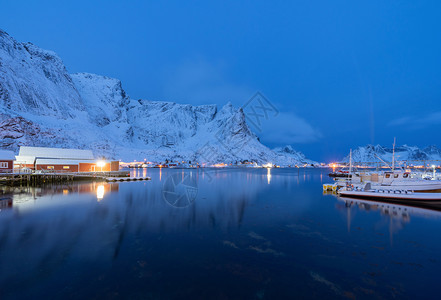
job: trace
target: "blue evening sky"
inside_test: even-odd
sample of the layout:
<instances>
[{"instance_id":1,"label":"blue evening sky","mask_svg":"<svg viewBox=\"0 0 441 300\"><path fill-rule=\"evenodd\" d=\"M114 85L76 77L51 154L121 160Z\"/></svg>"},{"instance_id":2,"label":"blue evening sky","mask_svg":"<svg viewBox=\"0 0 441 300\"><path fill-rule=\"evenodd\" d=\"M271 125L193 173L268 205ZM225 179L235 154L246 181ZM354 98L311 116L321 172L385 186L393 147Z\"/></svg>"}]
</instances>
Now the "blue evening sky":
<instances>
[{"instance_id":1,"label":"blue evening sky","mask_svg":"<svg viewBox=\"0 0 441 300\"><path fill-rule=\"evenodd\" d=\"M258 90L280 111L276 117L271 117L262 124L261 141L271 147L289 143L313 159L327 161L342 157L352 148L370 143L391 145L395 135L398 143L422 146L433 144L440 146L441 114L441 1L194 1L34 1L2 0L0 12L0 27L19 41L29 41L43 48L55 51L62 58L70 72L90 72L118 78L131 98L172 101L181 103L222 105L230 101L239 108Z\"/></svg>"}]
</instances>

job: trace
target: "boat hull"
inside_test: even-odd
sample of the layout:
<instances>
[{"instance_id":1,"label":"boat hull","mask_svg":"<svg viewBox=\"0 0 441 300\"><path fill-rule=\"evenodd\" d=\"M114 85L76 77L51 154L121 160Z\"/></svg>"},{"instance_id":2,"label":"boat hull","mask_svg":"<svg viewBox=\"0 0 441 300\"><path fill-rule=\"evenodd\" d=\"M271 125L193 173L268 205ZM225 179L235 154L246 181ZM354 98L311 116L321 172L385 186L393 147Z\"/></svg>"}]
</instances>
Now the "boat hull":
<instances>
[{"instance_id":1,"label":"boat hull","mask_svg":"<svg viewBox=\"0 0 441 300\"><path fill-rule=\"evenodd\" d=\"M329 173L328 176L332 178L350 178L351 176L350 174L346 173Z\"/></svg>"},{"instance_id":2,"label":"boat hull","mask_svg":"<svg viewBox=\"0 0 441 300\"><path fill-rule=\"evenodd\" d=\"M339 195L346 197L366 199L373 199L396 200L402 200L423 201L441 201L441 193L405 193L401 192L399 193L395 191L380 192L368 191L357 191L339 191Z\"/></svg>"},{"instance_id":3,"label":"boat hull","mask_svg":"<svg viewBox=\"0 0 441 300\"><path fill-rule=\"evenodd\" d=\"M417 184L415 184L408 182L400 184L401 183L393 183L389 185L381 184L372 184L372 188L378 189L389 190L402 190L423 191L437 191L441 189L441 183L435 182L433 182L433 183L429 181L429 182L421 184L415 183Z\"/></svg>"}]
</instances>

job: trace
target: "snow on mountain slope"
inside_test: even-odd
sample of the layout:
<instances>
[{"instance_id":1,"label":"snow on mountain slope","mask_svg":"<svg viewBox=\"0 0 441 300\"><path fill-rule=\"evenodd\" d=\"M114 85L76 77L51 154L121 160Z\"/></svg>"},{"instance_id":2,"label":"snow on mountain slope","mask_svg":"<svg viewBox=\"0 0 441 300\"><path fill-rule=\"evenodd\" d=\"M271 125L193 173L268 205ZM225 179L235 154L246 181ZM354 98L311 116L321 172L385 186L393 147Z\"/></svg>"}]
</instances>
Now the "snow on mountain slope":
<instances>
[{"instance_id":1,"label":"snow on mountain slope","mask_svg":"<svg viewBox=\"0 0 441 300\"><path fill-rule=\"evenodd\" d=\"M0 147L16 151L20 145L37 146L64 147L94 150L96 155L125 160L141 160L145 158L151 161L178 160L187 160L209 163L232 162L247 160L262 163L272 162L282 165L293 165L305 162L304 156L292 150L275 152L260 143L257 137L248 127L242 109L236 109L229 103L220 109L215 105L207 105L197 106L165 102L131 99L125 92L119 80L103 76L86 73L69 74L62 61L54 52L43 50L29 43L19 43L5 32L0 30Z\"/></svg>"},{"instance_id":2,"label":"snow on mountain slope","mask_svg":"<svg viewBox=\"0 0 441 300\"><path fill-rule=\"evenodd\" d=\"M185 105L174 103L142 100L132 101L128 111L128 115L130 120L133 142L143 144L160 146L181 144L185 140L195 135L200 128L201 125L212 120L216 114L218 108L214 105L209 105L199 106Z\"/></svg>"},{"instance_id":3,"label":"snow on mountain slope","mask_svg":"<svg viewBox=\"0 0 441 300\"><path fill-rule=\"evenodd\" d=\"M441 160L441 150L435 146L430 146L423 149L413 146L404 145L395 148L395 159L403 161L404 160L414 161L435 160ZM380 161L378 157L387 162L392 162L392 157L393 149L385 147L378 145L369 145L365 146L359 147L353 151L352 156L354 162L376 162ZM349 155L344 158L343 162L349 162Z\"/></svg>"},{"instance_id":4,"label":"snow on mountain slope","mask_svg":"<svg viewBox=\"0 0 441 300\"><path fill-rule=\"evenodd\" d=\"M320 163L307 159L304 154L300 152L293 149L291 145L286 145L288 146L274 148L273 151L279 156L276 160L277 164L282 165L295 165L300 163L301 164L317 165Z\"/></svg>"},{"instance_id":5,"label":"snow on mountain slope","mask_svg":"<svg viewBox=\"0 0 441 300\"><path fill-rule=\"evenodd\" d=\"M58 118L66 118L71 117L71 109L82 110L83 108L81 99L68 73L61 60L54 52L43 50L30 43L18 43L4 31L0 30L0 95L1 111L11 113L30 113L34 114L55 116Z\"/></svg>"},{"instance_id":6,"label":"snow on mountain slope","mask_svg":"<svg viewBox=\"0 0 441 300\"><path fill-rule=\"evenodd\" d=\"M230 103L218 110L216 105L196 106L164 102L140 100L133 101L127 113L131 122L131 126L129 130L131 143L139 148L143 147L148 148L140 152L150 159L154 157L156 161L173 160L184 160L197 161L203 163L234 163L238 161L249 160L260 162L267 162L275 158L274 153L259 142L256 136L251 132L246 123L244 114L241 109L235 109ZM127 149L118 149L122 152L127 152Z\"/></svg>"},{"instance_id":7,"label":"snow on mountain slope","mask_svg":"<svg viewBox=\"0 0 441 300\"><path fill-rule=\"evenodd\" d=\"M86 73L79 73L70 75L80 95L83 100L83 104L88 113L90 121L100 127L108 125L112 122L127 122L127 117L125 113L125 108L129 102L129 99L122 87L121 81L112 78Z\"/></svg>"}]
</instances>

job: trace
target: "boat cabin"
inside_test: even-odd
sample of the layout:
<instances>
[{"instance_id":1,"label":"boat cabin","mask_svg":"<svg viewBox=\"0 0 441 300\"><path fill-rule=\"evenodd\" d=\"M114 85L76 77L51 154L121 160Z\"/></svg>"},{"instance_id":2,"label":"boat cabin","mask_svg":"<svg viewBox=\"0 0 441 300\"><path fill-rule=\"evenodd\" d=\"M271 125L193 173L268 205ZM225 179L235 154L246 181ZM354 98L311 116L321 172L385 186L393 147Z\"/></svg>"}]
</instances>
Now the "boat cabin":
<instances>
[{"instance_id":1,"label":"boat cabin","mask_svg":"<svg viewBox=\"0 0 441 300\"><path fill-rule=\"evenodd\" d=\"M384 173L383 182L391 182L395 180L398 181L406 180L411 178L411 174L408 172L398 172L394 171L396 172L386 172Z\"/></svg>"}]
</instances>

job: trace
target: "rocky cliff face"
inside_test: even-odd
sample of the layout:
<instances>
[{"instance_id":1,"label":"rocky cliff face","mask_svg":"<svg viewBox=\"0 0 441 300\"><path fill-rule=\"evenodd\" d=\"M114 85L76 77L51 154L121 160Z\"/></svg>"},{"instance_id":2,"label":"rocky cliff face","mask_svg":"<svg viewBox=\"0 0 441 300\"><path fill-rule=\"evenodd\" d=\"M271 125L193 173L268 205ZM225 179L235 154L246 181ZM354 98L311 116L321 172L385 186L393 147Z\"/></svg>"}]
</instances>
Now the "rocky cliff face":
<instances>
[{"instance_id":1,"label":"rocky cliff face","mask_svg":"<svg viewBox=\"0 0 441 300\"><path fill-rule=\"evenodd\" d=\"M70 112L72 109L79 110L83 110L82 100L71 78L61 60L54 52L43 50L30 43L19 43L3 31L0 30L0 105L2 110L12 113L26 113L43 116L52 116L64 119L71 117Z\"/></svg>"},{"instance_id":2,"label":"rocky cliff face","mask_svg":"<svg viewBox=\"0 0 441 300\"><path fill-rule=\"evenodd\" d=\"M0 30L0 147L16 151L20 145L82 148L93 149L97 155L124 160L141 160L145 158L152 161L175 160L188 160L209 163L242 161L247 160L261 163L274 162L285 165L305 162L304 156L291 149L291 153L281 151L275 152L262 145L248 127L243 111L228 104L219 109L216 105L194 106L174 103L131 99L124 90L119 80L89 73L69 74L62 61L54 52L43 50L30 43L19 43L5 32Z\"/></svg>"}]
</instances>

